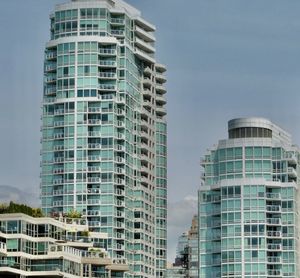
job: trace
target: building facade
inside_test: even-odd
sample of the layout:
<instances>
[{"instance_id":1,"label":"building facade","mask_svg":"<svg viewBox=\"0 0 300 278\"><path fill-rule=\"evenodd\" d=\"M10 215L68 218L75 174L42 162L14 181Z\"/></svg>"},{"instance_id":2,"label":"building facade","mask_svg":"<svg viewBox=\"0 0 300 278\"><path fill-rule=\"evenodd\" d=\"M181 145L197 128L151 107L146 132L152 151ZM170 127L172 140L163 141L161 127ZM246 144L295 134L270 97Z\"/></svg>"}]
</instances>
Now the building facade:
<instances>
[{"instance_id":1,"label":"building facade","mask_svg":"<svg viewBox=\"0 0 300 278\"><path fill-rule=\"evenodd\" d=\"M247 278L278 277L287 277L294 278L299 277L299 211L298 190L299 151L298 147L294 146L289 134L268 120L260 118L231 119L228 125L229 139L219 141L207 154L202 161L204 171L202 177L202 184L199 191L199 277L243 277Z\"/></svg>"},{"instance_id":2,"label":"building facade","mask_svg":"<svg viewBox=\"0 0 300 278\"><path fill-rule=\"evenodd\" d=\"M51 40L47 43L45 51L44 86L42 125L41 200L44 213L48 215L76 210L86 217L91 231L108 233L109 237L107 249L112 258L126 259L129 265L128 277L163 277L166 266L166 228L167 208L166 137L165 80L164 73L167 69L155 60L155 27L143 19L139 11L120 0L73 0L69 3L57 5L51 17Z\"/></svg>"},{"instance_id":3,"label":"building facade","mask_svg":"<svg viewBox=\"0 0 300 278\"><path fill-rule=\"evenodd\" d=\"M124 272L130 269L123 259L110 259L106 250L108 243L108 238L106 234L95 232L88 232L88 226L86 221L81 219L63 219L57 220L50 218L34 218L27 215L18 213L19 214L0 214L0 277L10 278L41 277L50 278L68 277L72 278L93 277L117 278L124 277Z\"/></svg>"}]
</instances>

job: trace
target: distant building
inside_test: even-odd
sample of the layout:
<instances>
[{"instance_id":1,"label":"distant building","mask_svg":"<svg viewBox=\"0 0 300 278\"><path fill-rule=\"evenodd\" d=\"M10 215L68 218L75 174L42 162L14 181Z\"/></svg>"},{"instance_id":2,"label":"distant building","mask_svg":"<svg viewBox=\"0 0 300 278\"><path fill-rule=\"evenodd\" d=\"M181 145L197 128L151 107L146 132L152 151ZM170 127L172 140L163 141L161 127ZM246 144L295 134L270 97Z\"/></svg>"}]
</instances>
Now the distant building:
<instances>
[{"instance_id":1,"label":"distant building","mask_svg":"<svg viewBox=\"0 0 300 278\"><path fill-rule=\"evenodd\" d=\"M203 181L199 191L199 277L203 278L220 277L243 277L247 278L284 277L294 278L299 277L299 188L299 148L292 144L291 135L265 118L243 118L229 121L228 126L229 139L221 140L205 156L202 162L204 168Z\"/></svg>"},{"instance_id":2,"label":"distant building","mask_svg":"<svg viewBox=\"0 0 300 278\"><path fill-rule=\"evenodd\" d=\"M167 268L166 277L169 278L181 278L188 277L186 272L186 268L185 270L184 268L180 266L175 266L173 265Z\"/></svg>"},{"instance_id":3,"label":"distant building","mask_svg":"<svg viewBox=\"0 0 300 278\"><path fill-rule=\"evenodd\" d=\"M184 277L194 278L198 278L198 218L196 214L193 218L191 227L189 231L185 232L178 238L178 242L176 256L174 264L168 267L167 272L167 277L171 278L175 277L179 277L186 278Z\"/></svg>"},{"instance_id":4,"label":"distant building","mask_svg":"<svg viewBox=\"0 0 300 278\"><path fill-rule=\"evenodd\" d=\"M188 273L190 278L197 278L198 276L199 261L198 256L198 217L199 216L195 215L192 220L192 224L190 229L188 232Z\"/></svg>"},{"instance_id":5,"label":"distant building","mask_svg":"<svg viewBox=\"0 0 300 278\"><path fill-rule=\"evenodd\" d=\"M86 221L79 219L64 219L57 220L50 218L36 218L20 213L14 214L0 214L0 277L6 278L41 277L50 278L69 277L75 278L88 277L106 277L110 278L123 277L123 272L128 271L129 268L124 259L112 259L108 257L107 249L108 239L107 234L96 232L88 232L88 227Z\"/></svg>"},{"instance_id":6,"label":"distant building","mask_svg":"<svg viewBox=\"0 0 300 278\"><path fill-rule=\"evenodd\" d=\"M174 266L181 266L185 265L184 259L185 261L185 257L184 255L187 249L188 245L188 234L189 233L185 232L183 234L178 237L178 242L177 246L176 255Z\"/></svg>"}]
</instances>

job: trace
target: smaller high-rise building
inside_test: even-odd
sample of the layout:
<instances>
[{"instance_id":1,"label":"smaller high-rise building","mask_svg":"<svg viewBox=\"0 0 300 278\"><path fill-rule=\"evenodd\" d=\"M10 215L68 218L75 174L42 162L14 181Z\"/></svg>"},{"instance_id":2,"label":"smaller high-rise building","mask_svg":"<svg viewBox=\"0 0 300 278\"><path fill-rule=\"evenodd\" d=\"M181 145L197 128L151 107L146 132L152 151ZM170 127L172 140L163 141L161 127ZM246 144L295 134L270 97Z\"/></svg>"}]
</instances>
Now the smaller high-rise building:
<instances>
[{"instance_id":1,"label":"smaller high-rise building","mask_svg":"<svg viewBox=\"0 0 300 278\"><path fill-rule=\"evenodd\" d=\"M221 140L207 152L202 162L204 170L202 177L202 183L199 192L199 278L222 277L267 278L284 277L294 278L299 277L299 154L299 148L292 143L290 134L268 120L261 118L242 118L229 121L228 126L229 139Z\"/></svg>"},{"instance_id":2,"label":"smaller high-rise building","mask_svg":"<svg viewBox=\"0 0 300 278\"><path fill-rule=\"evenodd\" d=\"M58 220L50 218L36 218L20 213L12 214L0 214L0 277L7 278L42 277L49 278L70 277L75 278L90 277L121 278L129 268L124 259L113 259L109 258L107 250L108 238L107 234L96 232L88 232L88 226L86 220L78 219L62 218Z\"/></svg>"}]
</instances>

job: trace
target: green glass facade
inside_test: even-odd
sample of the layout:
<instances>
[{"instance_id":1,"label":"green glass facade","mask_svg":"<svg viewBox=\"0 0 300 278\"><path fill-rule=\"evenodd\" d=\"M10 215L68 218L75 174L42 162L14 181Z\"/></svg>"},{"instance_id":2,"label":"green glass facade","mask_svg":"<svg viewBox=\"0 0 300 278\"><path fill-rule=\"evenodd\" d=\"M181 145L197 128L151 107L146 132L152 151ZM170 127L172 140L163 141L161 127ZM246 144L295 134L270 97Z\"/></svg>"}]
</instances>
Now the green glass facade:
<instances>
[{"instance_id":1,"label":"green glass facade","mask_svg":"<svg viewBox=\"0 0 300 278\"><path fill-rule=\"evenodd\" d=\"M58 5L51 17L51 39L47 44L45 52L44 85L42 128L41 197L43 211L48 215L76 210L86 216L91 231L104 232L109 234L108 251L113 258L125 258L128 262L131 270L126 274L130 277L163 277L166 266L166 230L167 204L166 152L165 87L164 66L157 63L155 59L154 36L155 27L141 18L139 11L121 1L98 1L74 0L70 3Z\"/></svg>"},{"instance_id":2,"label":"green glass facade","mask_svg":"<svg viewBox=\"0 0 300 278\"><path fill-rule=\"evenodd\" d=\"M202 162L204 169L202 177L203 181L199 193L199 277L243 277L247 278L270 277L298 277L298 242L299 236L297 200L298 196L298 183L299 149L292 144L290 135L267 120L259 118L249 118L229 121L229 139L219 141L218 145L209 151Z\"/></svg>"}]
</instances>

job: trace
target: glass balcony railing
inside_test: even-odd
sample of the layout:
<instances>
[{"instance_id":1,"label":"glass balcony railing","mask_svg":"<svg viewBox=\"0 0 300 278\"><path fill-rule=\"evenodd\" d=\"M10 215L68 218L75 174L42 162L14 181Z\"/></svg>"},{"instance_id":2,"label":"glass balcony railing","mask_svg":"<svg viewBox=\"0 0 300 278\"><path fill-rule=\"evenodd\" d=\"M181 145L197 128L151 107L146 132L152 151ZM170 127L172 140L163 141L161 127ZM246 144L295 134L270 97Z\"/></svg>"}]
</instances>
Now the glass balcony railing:
<instances>
[{"instance_id":1,"label":"glass balcony railing","mask_svg":"<svg viewBox=\"0 0 300 278\"><path fill-rule=\"evenodd\" d=\"M102 54L115 55L116 54L116 50L114 49L99 48L99 53Z\"/></svg>"}]
</instances>

